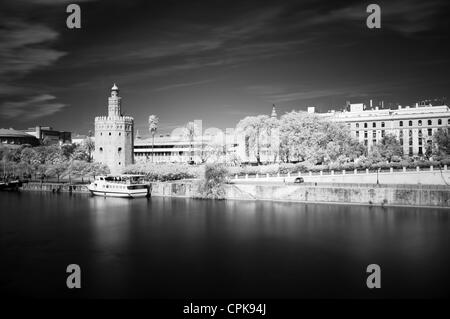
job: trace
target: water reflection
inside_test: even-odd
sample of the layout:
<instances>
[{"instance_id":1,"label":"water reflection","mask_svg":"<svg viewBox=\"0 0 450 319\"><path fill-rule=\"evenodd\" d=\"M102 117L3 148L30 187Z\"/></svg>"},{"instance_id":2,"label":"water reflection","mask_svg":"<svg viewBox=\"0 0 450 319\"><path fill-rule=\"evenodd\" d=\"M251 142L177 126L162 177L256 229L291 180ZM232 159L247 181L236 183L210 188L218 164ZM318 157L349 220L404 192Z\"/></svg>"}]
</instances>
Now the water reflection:
<instances>
[{"instance_id":1,"label":"water reflection","mask_svg":"<svg viewBox=\"0 0 450 319\"><path fill-rule=\"evenodd\" d=\"M3 207L0 213L0 236L2 255L0 290L2 294L17 294L35 296L53 296L67 293L61 281L61 270L69 263L78 263L86 270L84 280L89 285L79 294L91 297L234 297L371 297L365 286L365 266L371 263L380 263L387 282L379 295L385 297L428 296L443 295L448 292L449 276L446 271L450 264L448 250L450 224L448 211L440 209L396 208L381 208L346 205L325 205L273 202L233 201L209 201L186 199L157 198L132 200L75 195L31 193L13 194L1 193L0 197ZM28 287L30 281L43 284L46 288Z\"/></svg>"}]
</instances>

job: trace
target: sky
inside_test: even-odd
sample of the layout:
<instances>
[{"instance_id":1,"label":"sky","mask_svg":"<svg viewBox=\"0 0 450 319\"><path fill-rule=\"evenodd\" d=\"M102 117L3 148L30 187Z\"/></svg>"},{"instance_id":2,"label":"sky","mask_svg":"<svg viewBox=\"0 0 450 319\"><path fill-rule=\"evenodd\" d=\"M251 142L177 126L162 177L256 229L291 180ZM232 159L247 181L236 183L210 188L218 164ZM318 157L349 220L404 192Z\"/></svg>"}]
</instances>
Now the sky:
<instances>
[{"instance_id":1,"label":"sky","mask_svg":"<svg viewBox=\"0 0 450 319\"><path fill-rule=\"evenodd\" d=\"M203 119L203 127L233 128L244 116L270 113L274 103L279 115L292 110L306 110L307 106L315 106L318 111L324 112L330 109L342 109L346 102L384 101L384 105L411 105L420 100L450 96L449 76L450 66L449 52L450 22L447 0L376 1L381 9L381 29L369 29L366 25L368 2L358 1L222 1L54 0L1 0L0 5L0 127L22 129L38 125L84 134L93 129L95 116L107 115L107 98L114 82L120 87L123 114L135 117L135 127L142 136L148 135L147 117L153 113L160 118L160 132L167 132L195 119ZM68 29L66 8L69 3L77 3L81 9L81 29Z\"/></svg>"}]
</instances>

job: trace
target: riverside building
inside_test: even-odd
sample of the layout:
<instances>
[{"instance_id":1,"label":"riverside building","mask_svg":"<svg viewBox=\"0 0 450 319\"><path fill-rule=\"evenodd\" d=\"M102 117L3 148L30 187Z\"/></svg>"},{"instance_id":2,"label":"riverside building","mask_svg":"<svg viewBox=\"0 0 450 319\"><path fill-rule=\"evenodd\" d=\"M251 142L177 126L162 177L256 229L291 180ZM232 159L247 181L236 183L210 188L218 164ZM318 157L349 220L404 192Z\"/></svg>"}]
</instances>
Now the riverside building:
<instances>
[{"instance_id":1,"label":"riverside building","mask_svg":"<svg viewBox=\"0 0 450 319\"><path fill-rule=\"evenodd\" d=\"M347 103L346 107L342 112L331 111L327 113L319 113L320 115L329 117L333 121L346 123L350 129L353 136L370 149L374 145L379 142L387 134L391 134L397 137L403 147L403 153L412 156L416 155L421 156L425 154L433 148L432 136L439 129L450 129L450 108L446 105L419 105L417 102L414 107L406 106L400 106L396 109L383 108L383 104L374 107L371 100L369 106L362 103L356 104ZM314 113L314 108L311 108L307 111Z\"/></svg>"}]
</instances>

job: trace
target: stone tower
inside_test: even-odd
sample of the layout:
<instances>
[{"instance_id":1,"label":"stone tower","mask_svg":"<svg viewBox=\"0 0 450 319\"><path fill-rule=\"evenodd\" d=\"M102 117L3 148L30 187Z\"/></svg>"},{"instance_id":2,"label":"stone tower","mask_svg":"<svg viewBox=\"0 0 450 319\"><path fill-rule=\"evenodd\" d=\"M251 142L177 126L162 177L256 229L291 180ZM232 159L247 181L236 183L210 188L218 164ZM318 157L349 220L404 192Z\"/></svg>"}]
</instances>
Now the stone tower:
<instances>
[{"instance_id":1,"label":"stone tower","mask_svg":"<svg viewBox=\"0 0 450 319\"><path fill-rule=\"evenodd\" d=\"M122 116L121 109L121 99L118 88L115 83L111 90L111 95L108 99L108 116L100 116L95 118L95 142L94 161L107 165L110 169L112 174L117 174L121 172L125 166L132 164L134 160L133 156L134 132L134 118L127 116Z\"/></svg>"}]
</instances>

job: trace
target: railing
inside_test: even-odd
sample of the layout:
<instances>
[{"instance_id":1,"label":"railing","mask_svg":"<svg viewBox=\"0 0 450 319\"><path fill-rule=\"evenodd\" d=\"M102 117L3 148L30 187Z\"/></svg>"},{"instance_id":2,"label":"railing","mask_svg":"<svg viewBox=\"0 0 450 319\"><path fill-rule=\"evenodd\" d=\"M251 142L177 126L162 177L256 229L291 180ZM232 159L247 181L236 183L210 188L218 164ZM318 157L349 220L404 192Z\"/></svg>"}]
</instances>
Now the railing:
<instances>
[{"instance_id":1,"label":"railing","mask_svg":"<svg viewBox=\"0 0 450 319\"><path fill-rule=\"evenodd\" d=\"M422 167L409 168L405 167L401 168L393 168L371 169L366 169L360 170L356 169L352 170L340 170L318 171L298 172L294 173L260 174L235 174L231 179L257 179L280 178L291 178L309 176L325 176L346 175L369 174L382 174L398 172L423 172L444 171L448 171L447 165L444 165L442 168L430 166L430 167Z\"/></svg>"}]
</instances>

